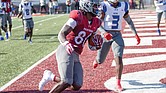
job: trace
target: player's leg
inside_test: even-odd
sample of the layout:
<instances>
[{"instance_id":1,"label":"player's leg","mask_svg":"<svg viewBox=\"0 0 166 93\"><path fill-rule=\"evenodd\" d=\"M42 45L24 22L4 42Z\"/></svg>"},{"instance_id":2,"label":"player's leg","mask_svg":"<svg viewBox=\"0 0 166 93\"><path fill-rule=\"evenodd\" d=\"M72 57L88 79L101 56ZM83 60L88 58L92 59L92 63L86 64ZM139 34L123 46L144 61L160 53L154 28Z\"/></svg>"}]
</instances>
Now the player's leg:
<instances>
[{"instance_id":1,"label":"player's leg","mask_svg":"<svg viewBox=\"0 0 166 93\"><path fill-rule=\"evenodd\" d=\"M69 55L66 50L65 48L67 47L60 45L57 50L56 54L56 58L58 63L58 71L60 75L61 81L61 82L57 84L52 88L54 89L51 89L50 93L59 93L63 91L71 85L73 84L73 80L74 72L73 67L74 69L74 59L75 55L78 55L74 52L71 52L73 53Z\"/></svg>"},{"instance_id":2,"label":"player's leg","mask_svg":"<svg viewBox=\"0 0 166 93\"><path fill-rule=\"evenodd\" d=\"M24 38L23 36L24 40L26 40L28 33L28 29L29 31L28 26L28 21L27 20L23 20L24 33Z\"/></svg>"},{"instance_id":3,"label":"player's leg","mask_svg":"<svg viewBox=\"0 0 166 93\"><path fill-rule=\"evenodd\" d=\"M166 27L166 11L162 13L165 13L163 14L165 22L165 29Z\"/></svg>"},{"instance_id":4,"label":"player's leg","mask_svg":"<svg viewBox=\"0 0 166 93\"><path fill-rule=\"evenodd\" d=\"M9 39L9 37L7 29L7 17L5 13L2 17L2 23L1 21L2 26L1 27L2 29L5 33L6 39Z\"/></svg>"},{"instance_id":5,"label":"player's leg","mask_svg":"<svg viewBox=\"0 0 166 93\"><path fill-rule=\"evenodd\" d=\"M161 34L160 27L160 23L163 12L161 12L159 13L158 11L157 16L157 31L160 36Z\"/></svg>"},{"instance_id":6,"label":"player's leg","mask_svg":"<svg viewBox=\"0 0 166 93\"><path fill-rule=\"evenodd\" d=\"M117 86L116 84L117 91L122 91L123 89L120 82L121 82L121 78L123 69L123 63L122 59L124 47L124 43L121 33L119 33L121 32L117 33L115 41L112 43L112 50L114 54L114 58L116 65L116 72Z\"/></svg>"},{"instance_id":7,"label":"player's leg","mask_svg":"<svg viewBox=\"0 0 166 93\"><path fill-rule=\"evenodd\" d=\"M2 31L0 27L0 40L4 40L4 36L3 38L2 33L1 31ZM4 15L0 15L0 25L2 28L2 16Z\"/></svg>"},{"instance_id":8,"label":"player's leg","mask_svg":"<svg viewBox=\"0 0 166 93\"><path fill-rule=\"evenodd\" d=\"M101 50L100 48L97 52L97 54L96 58L93 63L93 68L95 68L99 65L97 64L100 64L104 62L109 51L111 46L112 41L109 41L109 43L106 39L102 39L104 40L102 45Z\"/></svg>"},{"instance_id":9,"label":"player's leg","mask_svg":"<svg viewBox=\"0 0 166 93\"><path fill-rule=\"evenodd\" d=\"M29 29L30 27L28 34L29 32L29 43L32 43L32 37L33 33L34 23L33 19L30 19L29 22Z\"/></svg>"},{"instance_id":10,"label":"player's leg","mask_svg":"<svg viewBox=\"0 0 166 93\"><path fill-rule=\"evenodd\" d=\"M12 31L12 20L9 12L7 18L7 19L9 26L9 31L8 29L9 33L9 36L13 35L12 34L11 29Z\"/></svg>"},{"instance_id":11,"label":"player's leg","mask_svg":"<svg viewBox=\"0 0 166 93\"><path fill-rule=\"evenodd\" d=\"M83 83L83 71L82 66L79 60L79 56L77 55L75 55L76 60L75 58L76 63L75 61L74 64L74 72L73 83L71 87L70 88L75 91L77 91L82 87Z\"/></svg>"}]
</instances>

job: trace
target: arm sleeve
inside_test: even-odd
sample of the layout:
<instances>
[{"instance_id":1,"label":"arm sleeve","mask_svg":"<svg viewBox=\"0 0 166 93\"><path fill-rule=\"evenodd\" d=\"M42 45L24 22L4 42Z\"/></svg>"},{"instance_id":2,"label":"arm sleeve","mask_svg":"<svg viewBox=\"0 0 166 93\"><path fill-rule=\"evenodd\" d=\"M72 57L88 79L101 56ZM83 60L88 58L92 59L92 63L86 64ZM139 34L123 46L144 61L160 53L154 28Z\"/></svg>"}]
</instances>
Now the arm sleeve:
<instances>
[{"instance_id":1,"label":"arm sleeve","mask_svg":"<svg viewBox=\"0 0 166 93\"><path fill-rule=\"evenodd\" d=\"M124 18L125 20L128 24L132 32L133 32L136 36L137 32L135 28L134 24L131 18L130 17L129 15L128 17Z\"/></svg>"}]
</instances>

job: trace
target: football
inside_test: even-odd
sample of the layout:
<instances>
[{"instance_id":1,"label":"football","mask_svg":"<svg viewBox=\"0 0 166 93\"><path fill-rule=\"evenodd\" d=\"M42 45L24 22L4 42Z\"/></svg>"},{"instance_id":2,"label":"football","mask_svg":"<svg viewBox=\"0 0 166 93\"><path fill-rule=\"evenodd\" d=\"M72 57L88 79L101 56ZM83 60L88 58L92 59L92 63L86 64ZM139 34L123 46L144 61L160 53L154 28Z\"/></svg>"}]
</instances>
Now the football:
<instances>
[{"instance_id":1,"label":"football","mask_svg":"<svg viewBox=\"0 0 166 93\"><path fill-rule=\"evenodd\" d=\"M89 49L93 51L96 50L100 49L102 45L103 41L103 39L101 35L99 34L94 34L91 36L90 37L88 40L88 45Z\"/></svg>"}]
</instances>

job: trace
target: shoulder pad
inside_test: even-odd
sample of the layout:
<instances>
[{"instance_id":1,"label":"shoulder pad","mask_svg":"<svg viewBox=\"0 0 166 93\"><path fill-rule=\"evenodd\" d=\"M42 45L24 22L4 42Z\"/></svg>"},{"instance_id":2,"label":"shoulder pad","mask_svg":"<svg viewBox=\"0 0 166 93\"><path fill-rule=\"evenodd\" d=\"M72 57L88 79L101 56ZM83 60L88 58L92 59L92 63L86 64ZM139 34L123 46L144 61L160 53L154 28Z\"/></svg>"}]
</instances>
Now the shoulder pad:
<instances>
[{"instance_id":1,"label":"shoulder pad","mask_svg":"<svg viewBox=\"0 0 166 93\"><path fill-rule=\"evenodd\" d=\"M72 12L71 10L69 17L74 19L76 21L80 23L82 22L83 16L82 12L78 10L73 10Z\"/></svg>"}]
</instances>

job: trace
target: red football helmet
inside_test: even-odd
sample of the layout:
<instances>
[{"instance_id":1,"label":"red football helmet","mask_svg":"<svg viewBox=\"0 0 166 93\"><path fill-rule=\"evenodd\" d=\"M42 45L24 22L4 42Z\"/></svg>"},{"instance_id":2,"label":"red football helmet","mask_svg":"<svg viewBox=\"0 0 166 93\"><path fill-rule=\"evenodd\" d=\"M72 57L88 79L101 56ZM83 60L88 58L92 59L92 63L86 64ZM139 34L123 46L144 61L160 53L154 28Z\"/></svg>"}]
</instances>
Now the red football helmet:
<instances>
[{"instance_id":1,"label":"red football helmet","mask_svg":"<svg viewBox=\"0 0 166 93\"><path fill-rule=\"evenodd\" d=\"M88 40L88 45L90 50L97 50L101 48L103 41L103 40L102 36L98 34L95 34L91 36Z\"/></svg>"}]
</instances>

